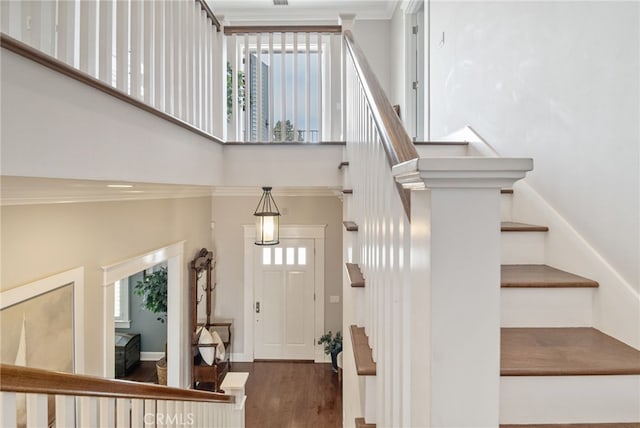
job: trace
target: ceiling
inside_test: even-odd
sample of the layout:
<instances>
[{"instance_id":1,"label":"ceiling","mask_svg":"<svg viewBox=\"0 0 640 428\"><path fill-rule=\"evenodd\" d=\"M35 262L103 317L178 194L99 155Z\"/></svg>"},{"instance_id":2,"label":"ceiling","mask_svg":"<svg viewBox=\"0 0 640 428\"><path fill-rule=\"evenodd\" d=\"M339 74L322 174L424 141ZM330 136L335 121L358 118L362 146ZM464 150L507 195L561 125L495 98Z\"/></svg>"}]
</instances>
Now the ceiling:
<instances>
[{"instance_id":1,"label":"ceiling","mask_svg":"<svg viewBox=\"0 0 640 428\"><path fill-rule=\"evenodd\" d=\"M1 192L0 197L1 205L20 205L62 203L152 199L181 198L207 196L212 194L213 186L203 186L143 183L135 183L115 181L81 180L25 177L2 176L0 183Z\"/></svg>"},{"instance_id":2,"label":"ceiling","mask_svg":"<svg viewBox=\"0 0 640 428\"><path fill-rule=\"evenodd\" d=\"M19 205L52 204L113 201L165 199L212 196L249 196L258 198L261 194L261 189L257 187L222 187L187 185L88 180L1 176L0 181L0 206ZM341 189L297 187L277 187L272 194L276 196L339 196Z\"/></svg>"},{"instance_id":3,"label":"ceiling","mask_svg":"<svg viewBox=\"0 0 640 428\"><path fill-rule=\"evenodd\" d=\"M337 23L339 14L355 14L356 19L390 19L397 3L401 0L288 0L288 6L275 6L272 0L206 0L215 15L224 15L224 19L232 24L234 21L257 22L261 21L265 24L281 21L295 21L302 24L312 21L330 21Z\"/></svg>"}]
</instances>

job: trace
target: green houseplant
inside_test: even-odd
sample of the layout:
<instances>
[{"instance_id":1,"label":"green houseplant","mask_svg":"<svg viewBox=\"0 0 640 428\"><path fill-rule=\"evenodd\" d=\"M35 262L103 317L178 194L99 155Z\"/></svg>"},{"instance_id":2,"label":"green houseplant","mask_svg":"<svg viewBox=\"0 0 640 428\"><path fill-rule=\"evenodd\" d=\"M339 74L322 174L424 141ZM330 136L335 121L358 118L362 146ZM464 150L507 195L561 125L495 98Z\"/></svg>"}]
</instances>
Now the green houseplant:
<instances>
[{"instance_id":1,"label":"green houseplant","mask_svg":"<svg viewBox=\"0 0 640 428\"><path fill-rule=\"evenodd\" d=\"M317 343L319 344L324 344L324 350L325 354L331 355L332 365L333 372L337 372L337 356L342 350L342 335L340 331L336 332L335 337L332 332L333 331L329 331L321 336Z\"/></svg>"},{"instance_id":2,"label":"green houseplant","mask_svg":"<svg viewBox=\"0 0 640 428\"><path fill-rule=\"evenodd\" d=\"M137 281L134 289L134 293L143 298L142 307L147 310L155 314L160 314L157 318L160 322L165 323L167 315L167 300L168 292L167 286L168 282L167 277L167 267L163 267L149 274L145 274L142 281ZM165 346L165 357L160 360L156 363L158 383L164 385L168 384L167 383L166 343Z\"/></svg>"},{"instance_id":3,"label":"green houseplant","mask_svg":"<svg viewBox=\"0 0 640 428\"><path fill-rule=\"evenodd\" d=\"M161 267L160 269L150 274L144 275L143 281L137 281L134 292L143 298L142 307L147 310L155 314L162 314L157 319L163 323L165 322L167 309L167 267Z\"/></svg>"}]
</instances>

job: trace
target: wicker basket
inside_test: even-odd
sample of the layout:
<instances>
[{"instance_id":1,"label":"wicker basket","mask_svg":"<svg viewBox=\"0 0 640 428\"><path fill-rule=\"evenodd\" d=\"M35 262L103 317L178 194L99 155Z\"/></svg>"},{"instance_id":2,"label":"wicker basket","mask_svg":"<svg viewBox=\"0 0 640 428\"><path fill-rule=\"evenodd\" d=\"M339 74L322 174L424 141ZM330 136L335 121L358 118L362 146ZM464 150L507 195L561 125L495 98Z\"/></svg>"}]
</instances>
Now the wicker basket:
<instances>
[{"instance_id":1,"label":"wicker basket","mask_svg":"<svg viewBox=\"0 0 640 428\"><path fill-rule=\"evenodd\" d=\"M158 384L163 385L167 385L167 363L165 358L161 358L156 364L158 381Z\"/></svg>"}]
</instances>

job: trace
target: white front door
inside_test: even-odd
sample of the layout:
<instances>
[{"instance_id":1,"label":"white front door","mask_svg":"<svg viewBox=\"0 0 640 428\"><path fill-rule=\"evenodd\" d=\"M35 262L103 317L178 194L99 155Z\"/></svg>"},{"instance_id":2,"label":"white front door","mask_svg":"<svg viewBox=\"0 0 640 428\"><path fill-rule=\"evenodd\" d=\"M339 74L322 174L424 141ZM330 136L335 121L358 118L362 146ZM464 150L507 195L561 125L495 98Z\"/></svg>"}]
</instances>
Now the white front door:
<instances>
[{"instance_id":1,"label":"white front door","mask_svg":"<svg viewBox=\"0 0 640 428\"><path fill-rule=\"evenodd\" d=\"M314 239L281 239L280 244L276 246L256 247L254 303L255 323L254 346L256 359L281 359L314 360L314 273Z\"/></svg>"}]
</instances>

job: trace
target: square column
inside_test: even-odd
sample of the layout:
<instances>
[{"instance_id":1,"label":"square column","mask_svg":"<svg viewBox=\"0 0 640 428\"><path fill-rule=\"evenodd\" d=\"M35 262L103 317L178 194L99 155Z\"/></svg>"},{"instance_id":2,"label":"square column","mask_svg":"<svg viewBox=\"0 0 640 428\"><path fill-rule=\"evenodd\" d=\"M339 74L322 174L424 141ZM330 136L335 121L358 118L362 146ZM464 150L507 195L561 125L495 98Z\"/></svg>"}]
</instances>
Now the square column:
<instances>
[{"instance_id":1,"label":"square column","mask_svg":"<svg viewBox=\"0 0 640 428\"><path fill-rule=\"evenodd\" d=\"M411 378L405 380L409 383L411 414L411 426L436 427L497 427L499 423L500 348L500 189L510 186L532 168L532 159L482 158L431 158L410 161L392 168L397 181L411 189L411 297L410 315Z\"/></svg>"}]
</instances>

